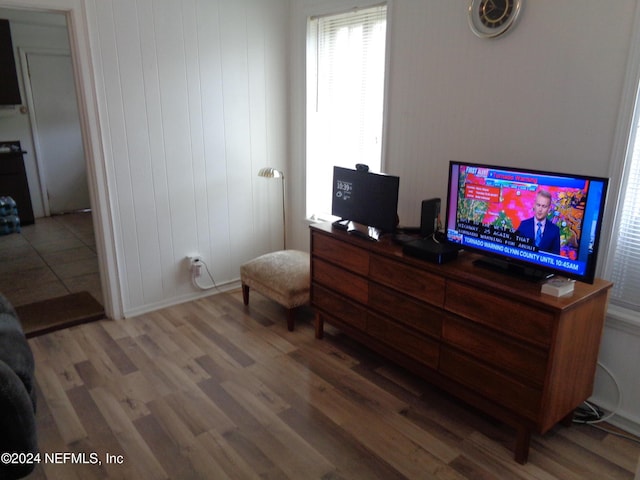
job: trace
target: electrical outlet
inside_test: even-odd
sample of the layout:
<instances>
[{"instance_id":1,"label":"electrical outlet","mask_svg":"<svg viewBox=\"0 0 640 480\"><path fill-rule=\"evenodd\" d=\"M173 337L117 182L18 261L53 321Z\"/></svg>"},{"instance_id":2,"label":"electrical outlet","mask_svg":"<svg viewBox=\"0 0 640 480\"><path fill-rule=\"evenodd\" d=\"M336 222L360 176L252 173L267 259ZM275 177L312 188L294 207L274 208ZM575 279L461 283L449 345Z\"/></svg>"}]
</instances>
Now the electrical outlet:
<instances>
[{"instance_id":1,"label":"electrical outlet","mask_svg":"<svg viewBox=\"0 0 640 480\"><path fill-rule=\"evenodd\" d=\"M186 257L189 263L189 269L194 277L200 277L203 264L202 256L193 254L195 255L189 255Z\"/></svg>"},{"instance_id":2,"label":"electrical outlet","mask_svg":"<svg viewBox=\"0 0 640 480\"><path fill-rule=\"evenodd\" d=\"M202 258L200 255L194 254L192 255L188 255L187 258L189 260L190 264L190 266L193 266L195 264L200 263L202 262Z\"/></svg>"}]
</instances>

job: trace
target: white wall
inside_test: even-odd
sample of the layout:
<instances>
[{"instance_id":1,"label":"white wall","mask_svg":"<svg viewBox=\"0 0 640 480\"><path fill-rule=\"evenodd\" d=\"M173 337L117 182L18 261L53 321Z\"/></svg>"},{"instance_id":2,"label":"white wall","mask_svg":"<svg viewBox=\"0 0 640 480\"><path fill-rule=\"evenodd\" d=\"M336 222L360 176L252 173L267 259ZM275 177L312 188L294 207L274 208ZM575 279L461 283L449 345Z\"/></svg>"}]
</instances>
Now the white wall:
<instances>
[{"instance_id":1,"label":"white wall","mask_svg":"<svg viewBox=\"0 0 640 480\"><path fill-rule=\"evenodd\" d=\"M256 177L259 168L268 165L283 169L286 163L288 114L287 79L289 0L135 0L0 0L0 7L67 14L70 26L71 44L79 87L85 146L89 161L90 190L95 208L97 242L107 313L114 317L129 316L206 294L191 285L185 257L196 252L203 256L218 286L237 285L240 264L256 255L282 247L281 183Z\"/></svg>"},{"instance_id":2,"label":"white wall","mask_svg":"<svg viewBox=\"0 0 640 480\"><path fill-rule=\"evenodd\" d=\"M618 318L611 316L607 321L601 346L599 360L600 364L596 374L596 382L593 401L609 411L616 411L617 415L611 419L613 423L635 434L640 436L640 382L638 378L638 364L640 364L640 329L636 323L622 321Z\"/></svg>"},{"instance_id":3,"label":"white wall","mask_svg":"<svg viewBox=\"0 0 640 480\"><path fill-rule=\"evenodd\" d=\"M449 160L469 161L607 176L627 59L635 0L619 0L603 11L601 2L593 0L540 0L525 2L516 26L503 37L489 40L476 38L468 28L465 2L395 0L391 28L390 82L386 148L386 170L401 177L400 216L404 224L419 224L419 199L446 196L447 164Z\"/></svg>"},{"instance_id":4,"label":"white wall","mask_svg":"<svg viewBox=\"0 0 640 480\"><path fill-rule=\"evenodd\" d=\"M130 315L195 296L184 257L199 252L219 285L237 281L241 263L261 253L281 247L280 183L256 177L258 169L267 165L283 168L286 160L286 77L288 1L239 0L234 2L205 0L88 0L88 16L97 86L101 125L120 270L124 313Z\"/></svg>"}]
</instances>

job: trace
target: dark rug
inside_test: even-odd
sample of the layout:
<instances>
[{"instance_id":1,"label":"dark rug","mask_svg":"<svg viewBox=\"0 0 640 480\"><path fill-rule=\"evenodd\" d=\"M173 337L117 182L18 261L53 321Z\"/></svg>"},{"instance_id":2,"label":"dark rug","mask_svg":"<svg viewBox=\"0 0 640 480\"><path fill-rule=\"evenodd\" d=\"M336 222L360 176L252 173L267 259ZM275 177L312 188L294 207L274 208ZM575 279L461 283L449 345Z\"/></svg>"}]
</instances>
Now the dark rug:
<instances>
[{"instance_id":1,"label":"dark rug","mask_svg":"<svg viewBox=\"0 0 640 480\"><path fill-rule=\"evenodd\" d=\"M21 306L15 308L27 338L33 337L54 331L105 318L104 306L98 303L88 292L84 291Z\"/></svg>"}]
</instances>

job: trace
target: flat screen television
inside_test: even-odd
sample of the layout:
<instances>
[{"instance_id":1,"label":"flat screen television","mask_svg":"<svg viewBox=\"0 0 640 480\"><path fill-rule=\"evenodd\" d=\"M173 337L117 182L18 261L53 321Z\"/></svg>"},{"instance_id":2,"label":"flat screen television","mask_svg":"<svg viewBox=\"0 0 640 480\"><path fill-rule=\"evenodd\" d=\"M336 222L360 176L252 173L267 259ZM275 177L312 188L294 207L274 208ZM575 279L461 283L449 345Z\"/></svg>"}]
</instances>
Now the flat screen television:
<instances>
[{"instance_id":1,"label":"flat screen television","mask_svg":"<svg viewBox=\"0 0 640 480\"><path fill-rule=\"evenodd\" d=\"M541 280L556 274L588 283L594 282L600 234L609 179L594 177L451 161L449 171L448 196L446 219L446 241L485 255L483 264Z\"/></svg>"},{"instance_id":2,"label":"flat screen television","mask_svg":"<svg viewBox=\"0 0 640 480\"><path fill-rule=\"evenodd\" d=\"M354 222L377 229L385 233L389 233L395 230L397 222L397 212L399 188L399 177L395 176L335 166L333 173L333 184L332 215L339 217L344 220Z\"/></svg>"}]
</instances>

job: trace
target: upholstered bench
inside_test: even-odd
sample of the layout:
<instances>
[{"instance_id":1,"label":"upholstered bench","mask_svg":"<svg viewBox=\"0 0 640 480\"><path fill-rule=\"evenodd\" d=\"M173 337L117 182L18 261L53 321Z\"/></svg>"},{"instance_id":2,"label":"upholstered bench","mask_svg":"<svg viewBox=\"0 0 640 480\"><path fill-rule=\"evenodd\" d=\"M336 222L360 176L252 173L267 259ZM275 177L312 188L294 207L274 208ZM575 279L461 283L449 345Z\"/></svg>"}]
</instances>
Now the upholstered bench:
<instances>
[{"instance_id":1,"label":"upholstered bench","mask_svg":"<svg viewBox=\"0 0 640 480\"><path fill-rule=\"evenodd\" d=\"M249 292L252 288L283 306L287 309L287 326L289 331L294 330L294 309L309 302L310 282L310 258L309 253L295 250L283 250L265 254L241 265L240 270L244 305L249 305Z\"/></svg>"}]
</instances>

